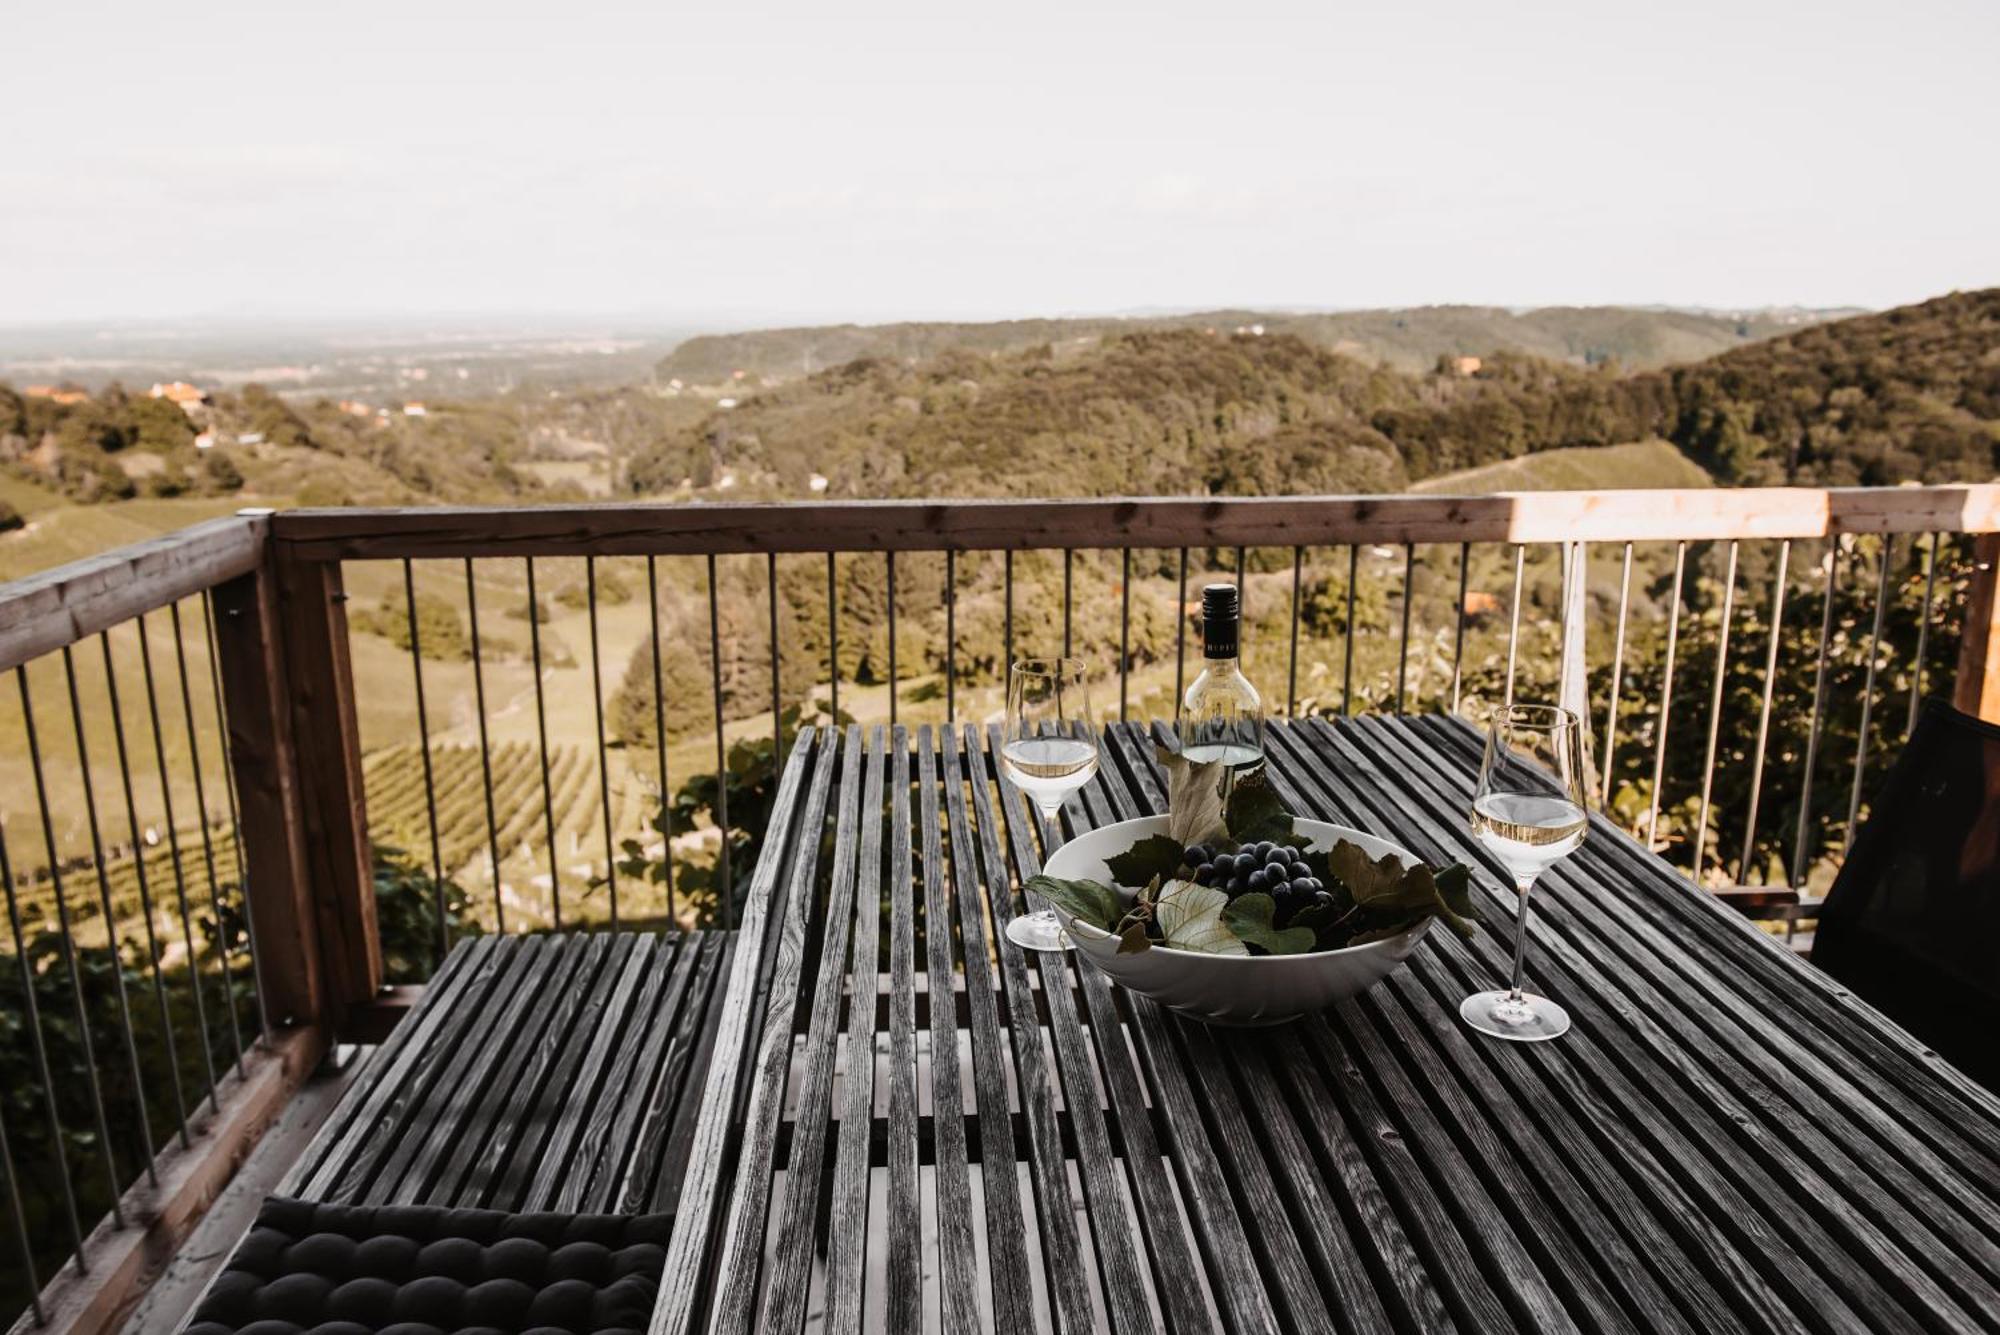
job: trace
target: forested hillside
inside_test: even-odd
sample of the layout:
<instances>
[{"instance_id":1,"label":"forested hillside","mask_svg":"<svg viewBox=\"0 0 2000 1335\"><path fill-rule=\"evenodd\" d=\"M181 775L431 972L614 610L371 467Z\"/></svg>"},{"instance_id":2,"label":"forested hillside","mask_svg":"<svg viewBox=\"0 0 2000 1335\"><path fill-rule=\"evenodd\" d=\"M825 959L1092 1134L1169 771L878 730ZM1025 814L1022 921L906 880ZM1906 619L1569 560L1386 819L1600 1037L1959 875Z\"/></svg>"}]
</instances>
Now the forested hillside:
<instances>
[{"instance_id":1,"label":"forested hillside","mask_svg":"<svg viewBox=\"0 0 2000 1335\"><path fill-rule=\"evenodd\" d=\"M1547 307L1518 313L1497 307L1436 306L1404 309L1310 313L1221 310L1160 317L1040 319L978 323L919 322L801 327L698 336L680 344L658 365L658 378L696 384L720 383L740 372L760 380L790 380L862 358L923 362L952 349L1008 354L1041 344L1085 346L1132 332L1180 329L1224 333L1257 327L1268 333L1293 334L1317 345L1406 371L1423 371L1443 356L1486 356L1502 352L1593 364L1614 360L1631 368L1653 368L1697 359L1850 312L1757 312L1741 316L1614 307Z\"/></svg>"}]
</instances>

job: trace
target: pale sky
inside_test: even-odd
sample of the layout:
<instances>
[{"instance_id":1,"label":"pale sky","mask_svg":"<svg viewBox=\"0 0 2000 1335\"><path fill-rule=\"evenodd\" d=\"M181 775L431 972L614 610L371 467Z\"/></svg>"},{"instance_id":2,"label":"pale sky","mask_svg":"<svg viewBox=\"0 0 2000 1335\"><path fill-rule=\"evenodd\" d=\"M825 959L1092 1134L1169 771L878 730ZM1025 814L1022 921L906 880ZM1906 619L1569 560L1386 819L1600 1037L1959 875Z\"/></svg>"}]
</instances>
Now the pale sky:
<instances>
[{"instance_id":1,"label":"pale sky","mask_svg":"<svg viewBox=\"0 0 2000 1335\"><path fill-rule=\"evenodd\" d=\"M1888 305L2000 282L2000 4L1985 0L1482 3L1054 2L637 3L396 0L118 5L48 0L10 5L0 32L0 321L535 313L745 321L989 317L1235 305L1354 307L1446 302Z\"/></svg>"}]
</instances>

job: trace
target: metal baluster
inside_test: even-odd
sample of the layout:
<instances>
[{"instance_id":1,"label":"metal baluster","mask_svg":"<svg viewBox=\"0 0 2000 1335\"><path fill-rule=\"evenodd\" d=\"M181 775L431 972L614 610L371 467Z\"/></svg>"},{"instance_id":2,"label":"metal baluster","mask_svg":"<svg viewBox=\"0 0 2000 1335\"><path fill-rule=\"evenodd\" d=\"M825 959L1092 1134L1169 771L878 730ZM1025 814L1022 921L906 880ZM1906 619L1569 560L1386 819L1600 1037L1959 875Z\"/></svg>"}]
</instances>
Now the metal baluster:
<instances>
[{"instance_id":1,"label":"metal baluster","mask_svg":"<svg viewBox=\"0 0 2000 1335\"><path fill-rule=\"evenodd\" d=\"M1455 624L1452 678L1451 712L1456 715L1460 708L1462 685L1462 659L1467 617L1467 603L1469 583L1469 543L1461 542L1460 547L1458 594Z\"/></svg>"},{"instance_id":2,"label":"metal baluster","mask_svg":"<svg viewBox=\"0 0 2000 1335\"><path fill-rule=\"evenodd\" d=\"M1802 773L1799 820L1789 876L1793 889L1803 889L1806 845L1811 818L1811 797L1824 701L1826 671L1843 547L1843 537L1836 536L1831 552L1814 683L1813 707Z\"/></svg>"},{"instance_id":3,"label":"metal baluster","mask_svg":"<svg viewBox=\"0 0 2000 1335\"><path fill-rule=\"evenodd\" d=\"M1746 881L1754 851L1762 781L1779 651L1791 540L1781 542L1778 567L1773 592L1770 634L1766 657L1759 720L1753 752L1753 765L1744 844L1737 875L1739 881Z\"/></svg>"},{"instance_id":4,"label":"metal baluster","mask_svg":"<svg viewBox=\"0 0 2000 1335\"><path fill-rule=\"evenodd\" d=\"M1176 608L1176 671L1174 704L1177 714L1185 689L1185 656L1187 621L1187 595L1188 549L1183 547L1178 550L1178 588Z\"/></svg>"},{"instance_id":5,"label":"metal baluster","mask_svg":"<svg viewBox=\"0 0 2000 1335\"><path fill-rule=\"evenodd\" d=\"M1675 571L1670 613L1655 762L1650 799L1647 831L1649 848L1657 851L1663 847L1658 833L1658 819L1671 705L1671 699L1681 605L1686 546L1685 541L1676 543Z\"/></svg>"},{"instance_id":6,"label":"metal baluster","mask_svg":"<svg viewBox=\"0 0 2000 1335\"><path fill-rule=\"evenodd\" d=\"M1607 713L1606 736L1602 766L1604 811L1610 811L1619 708L1621 698L1623 655L1626 639L1630 584L1633 556L1633 543L1626 542L1623 550L1620 598Z\"/></svg>"},{"instance_id":7,"label":"metal baluster","mask_svg":"<svg viewBox=\"0 0 2000 1335\"><path fill-rule=\"evenodd\" d=\"M528 620L531 642L531 663L534 680L538 741L538 753L544 809L545 840L548 855L551 885L551 920L554 931L562 931L560 880L550 774L543 670L539 631L539 606L537 602L534 557L525 557ZM658 663L657 605L655 600L654 639L656 687ZM669 862L669 901L671 906L671 862ZM662 741L662 760L664 764L664 745Z\"/></svg>"},{"instance_id":8,"label":"metal baluster","mask_svg":"<svg viewBox=\"0 0 2000 1335\"><path fill-rule=\"evenodd\" d=\"M890 721L892 728L897 720L899 691L897 653L895 551L885 552L887 596L887 635Z\"/></svg>"},{"instance_id":9,"label":"metal baluster","mask_svg":"<svg viewBox=\"0 0 2000 1335\"><path fill-rule=\"evenodd\" d=\"M1299 627L1301 604L1301 587L1303 547L1294 546L1291 613L1288 660L1288 690L1286 714L1288 718L1296 718L1296 693Z\"/></svg>"},{"instance_id":10,"label":"metal baluster","mask_svg":"<svg viewBox=\"0 0 2000 1335\"><path fill-rule=\"evenodd\" d=\"M1072 656L1072 597L1073 575L1073 551L1065 549L1063 555L1063 653L1065 657Z\"/></svg>"},{"instance_id":11,"label":"metal baluster","mask_svg":"<svg viewBox=\"0 0 2000 1335\"><path fill-rule=\"evenodd\" d=\"M1405 565L1399 641L1396 707L1396 712L1400 717L1405 711L1405 691L1413 594L1414 544L1405 543Z\"/></svg>"},{"instance_id":12,"label":"metal baluster","mask_svg":"<svg viewBox=\"0 0 2000 1335\"><path fill-rule=\"evenodd\" d=\"M406 598L406 616L415 685L415 697L420 733L420 744L433 872L433 897L436 939L435 961L440 964L450 949L450 935L447 917L440 842L436 812L434 774L428 734L427 708L422 667L422 658L411 560L403 558L402 569Z\"/></svg>"},{"instance_id":13,"label":"metal baluster","mask_svg":"<svg viewBox=\"0 0 2000 1335\"><path fill-rule=\"evenodd\" d=\"M31 963L26 946L14 880L4 834L4 827L0 827L0 888L4 891L16 963L19 970L26 1024L36 1064L49 1125L51 1152L59 1169L74 1258L79 1273L88 1273L83 1235L67 1153L64 1149L65 1137L47 1055Z\"/></svg>"},{"instance_id":14,"label":"metal baluster","mask_svg":"<svg viewBox=\"0 0 2000 1335\"><path fill-rule=\"evenodd\" d=\"M502 933L506 931L501 879L501 861L497 839L498 828L495 811L476 593L472 558L466 557L464 563L471 653L475 691L475 706L478 724L485 818L489 839L489 862L493 885L496 931Z\"/></svg>"},{"instance_id":15,"label":"metal baluster","mask_svg":"<svg viewBox=\"0 0 2000 1335\"><path fill-rule=\"evenodd\" d=\"M619 928L617 864L612 805L608 775L608 750L605 740L603 697L600 661L600 641L594 556L586 556L586 591L592 674L592 694L596 727L596 744L599 774L601 818L607 862L606 880L611 931ZM718 782L723 777L719 769Z\"/></svg>"},{"instance_id":16,"label":"metal baluster","mask_svg":"<svg viewBox=\"0 0 2000 1335\"><path fill-rule=\"evenodd\" d=\"M1524 571L1525 547L1517 544L1514 548L1515 563L1510 612L1510 626L1507 655L1504 706L1511 707L1514 696L1521 597Z\"/></svg>"},{"instance_id":17,"label":"metal baluster","mask_svg":"<svg viewBox=\"0 0 2000 1335\"><path fill-rule=\"evenodd\" d=\"M1860 804L1869 744L1879 645L1886 607L1889 563L1894 544L1894 535L1884 533L1880 540L1875 611L1868 641L1866 670L1854 773L1848 810L1844 849L1851 848Z\"/></svg>"},{"instance_id":18,"label":"metal baluster","mask_svg":"<svg viewBox=\"0 0 2000 1335\"><path fill-rule=\"evenodd\" d=\"M1348 580L1346 595L1346 609L1343 682L1343 715L1352 716L1356 595L1358 578L1358 543L1350 542Z\"/></svg>"},{"instance_id":19,"label":"metal baluster","mask_svg":"<svg viewBox=\"0 0 2000 1335\"><path fill-rule=\"evenodd\" d=\"M1013 645L1014 595L1013 551L1009 549L1003 555L1004 606L1003 617L1003 650L1006 661L1002 667L1010 673L1014 657Z\"/></svg>"},{"instance_id":20,"label":"metal baluster","mask_svg":"<svg viewBox=\"0 0 2000 1335\"><path fill-rule=\"evenodd\" d=\"M773 763L782 765L783 747L782 733L781 668L782 664L779 636L778 590L775 552L767 552L767 589L769 656L773 749Z\"/></svg>"},{"instance_id":21,"label":"metal baluster","mask_svg":"<svg viewBox=\"0 0 2000 1335\"><path fill-rule=\"evenodd\" d=\"M662 857L666 877L667 915L671 922L675 919L675 888L671 826L672 797L668 769L660 637L656 557L650 555L646 558L649 605L649 622L655 719L656 758L661 799Z\"/></svg>"},{"instance_id":22,"label":"metal baluster","mask_svg":"<svg viewBox=\"0 0 2000 1335\"><path fill-rule=\"evenodd\" d=\"M1734 600L1734 587L1740 544L1733 539L1729 544L1726 564L1725 595L1721 613L1699 813L1695 840L1692 879L1700 883L1711 803L1713 772L1719 737L1719 727L1725 692L1727 655Z\"/></svg>"},{"instance_id":23,"label":"metal baluster","mask_svg":"<svg viewBox=\"0 0 2000 1335\"><path fill-rule=\"evenodd\" d=\"M947 633L946 669L947 723L956 723L955 701L956 665L956 571L955 550L946 549L946 599Z\"/></svg>"},{"instance_id":24,"label":"metal baluster","mask_svg":"<svg viewBox=\"0 0 2000 1335\"><path fill-rule=\"evenodd\" d=\"M1131 559L1130 548L1125 548L1121 550L1122 564L1120 643L1119 668L1119 718L1122 723L1128 719L1128 682L1130 657L1129 644Z\"/></svg>"},{"instance_id":25,"label":"metal baluster","mask_svg":"<svg viewBox=\"0 0 2000 1335\"><path fill-rule=\"evenodd\" d=\"M189 1148L185 1102L174 1030L167 1001L161 958L163 954L156 936L153 907L146 867L146 851L138 824L131 772L108 630L99 634L128 828L128 835L144 921L148 956L152 974L156 1003L167 1054L179 1136L183 1148Z\"/></svg>"},{"instance_id":26,"label":"metal baluster","mask_svg":"<svg viewBox=\"0 0 2000 1335\"><path fill-rule=\"evenodd\" d=\"M107 863L96 808L93 781L71 646L63 645L61 651L91 849L112 966L115 993L137 1110L147 1178L157 1187L158 1179L150 1118L120 954L117 926L112 902Z\"/></svg>"},{"instance_id":27,"label":"metal baluster","mask_svg":"<svg viewBox=\"0 0 2000 1335\"><path fill-rule=\"evenodd\" d=\"M126 1225L120 1200L120 1185L96 1061L69 911L61 875L61 854L55 838L29 690L26 665L15 668L26 739L57 912L63 959L69 976L78 1036L88 1080L99 1145L104 1161L114 1223L121 1228Z\"/></svg>"},{"instance_id":28,"label":"metal baluster","mask_svg":"<svg viewBox=\"0 0 2000 1335\"><path fill-rule=\"evenodd\" d=\"M839 720L838 691L840 679L840 669L838 657L838 606L835 553L829 551L827 555L827 601L829 642L828 651L830 686L829 710L835 723ZM1010 627L1011 629L1011 607L1010 603Z\"/></svg>"},{"instance_id":29,"label":"metal baluster","mask_svg":"<svg viewBox=\"0 0 2000 1335\"><path fill-rule=\"evenodd\" d=\"M20 1191L19 1178L6 1127L4 1108L0 1108L0 1171L4 1171L7 1180L10 1204L21 1255L21 1261L28 1291L30 1309L36 1327L46 1325L47 1316L40 1299L41 1283L34 1260L34 1251Z\"/></svg>"},{"instance_id":30,"label":"metal baluster","mask_svg":"<svg viewBox=\"0 0 2000 1335\"><path fill-rule=\"evenodd\" d=\"M732 861L728 804L727 767L723 726L723 702L720 665L719 621L716 556L710 552L706 559L711 658L711 681L715 723L716 775L715 819L721 836L718 857L719 883L720 887L718 913L727 927L734 928L736 924L731 892Z\"/></svg>"},{"instance_id":31,"label":"metal baluster","mask_svg":"<svg viewBox=\"0 0 2000 1335\"><path fill-rule=\"evenodd\" d=\"M235 776L230 761L229 731L220 675L213 603L208 590L202 590L201 597L203 606L205 643L210 666L210 684L219 738L222 746L224 788L230 816L233 859L237 870L238 899L244 919L252 970L251 981L260 1037L267 1044L271 1040L271 1030L264 1000L266 993L262 964L243 848L240 813ZM115 686L111 686L112 699L115 710Z\"/></svg>"},{"instance_id":32,"label":"metal baluster","mask_svg":"<svg viewBox=\"0 0 2000 1335\"><path fill-rule=\"evenodd\" d=\"M207 875L211 904L217 928L215 945L221 972L239 1080L247 1077L243 1067L244 1050L230 964L206 801L199 742L197 734L178 603L170 603L167 608L174 637L177 672L189 748L204 866Z\"/></svg>"},{"instance_id":33,"label":"metal baluster","mask_svg":"<svg viewBox=\"0 0 2000 1335\"><path fill-rule=\"evenodd\" d=\"M133 621L138 633L143 677L162 800L163 819L174 878L185 953L191 964L199 959L192 937L191 915L188 907L185 870L180 850L163 729L145 619L143 615ZM191 967L189 974L190 987L196 1011L197 1029L208 1098L212 1111L220 1112L216 1096L216 1077L206 1021L206 1004L201 985L199 970Z\"/></svg>"},{"instance_id":34,"label":"metal baluster","mask_svg":"<svg viewBox=\"0 0 2000 1335\"><path fill-rule=\"evenodd\" d=\"M1932 531L1926 550L1925 589L1906 728L1906 737L1912 733L1916 725L1922 693L1926 664L1928 634L1934 599L1937 547L1942 534Z\"/></svg>"}]
</instances>

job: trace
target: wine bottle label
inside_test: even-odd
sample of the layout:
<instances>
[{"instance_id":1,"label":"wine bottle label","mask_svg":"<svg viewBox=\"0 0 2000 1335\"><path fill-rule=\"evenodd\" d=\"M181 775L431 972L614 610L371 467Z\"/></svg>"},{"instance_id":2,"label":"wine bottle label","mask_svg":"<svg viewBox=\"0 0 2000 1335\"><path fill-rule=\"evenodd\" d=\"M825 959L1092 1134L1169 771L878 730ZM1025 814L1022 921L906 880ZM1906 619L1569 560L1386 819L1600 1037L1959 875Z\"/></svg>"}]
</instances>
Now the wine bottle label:
<instances>
[{"instance_id":1,"label":"wine bottle label","mask_svg":"<svg viewBox=\"0 0 2000 1335\"><path fill-rule=\"evenodd\" d=\"M1202 608L1204 655L1206 659L1233 659L1239 657L1240 613L1240 598L1237 588L1230 584L1210 584L1203 589Z\"/></svg>"}]
</instances>

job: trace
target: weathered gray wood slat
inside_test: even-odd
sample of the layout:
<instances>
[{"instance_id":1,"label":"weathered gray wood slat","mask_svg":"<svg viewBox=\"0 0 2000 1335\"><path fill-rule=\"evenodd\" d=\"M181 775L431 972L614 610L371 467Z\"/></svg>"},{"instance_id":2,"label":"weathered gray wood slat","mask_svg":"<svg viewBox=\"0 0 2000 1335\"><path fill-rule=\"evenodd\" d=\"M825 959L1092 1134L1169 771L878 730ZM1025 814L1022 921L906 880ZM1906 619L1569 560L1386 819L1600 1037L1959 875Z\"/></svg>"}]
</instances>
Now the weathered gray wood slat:
<instances>
[{"instance_id":1,"label":"weathered gray wood slat","mask_svg":"<svg viewBox=\"0 0 2000 1335\"><path fill-rule=\"evenodd\" d=\"M1855 1267L1842 1281L1814 1271L1813 1257L1840 1258L1844 1251L1814 1214L1783 1192L1762 1159L1783 1148L1765 1139L1753 1154L1697 1107L1664 1066L1629 1035L1615 1013L1635 1014L1619 987L1597 973L1550 924L1548 911L1557 894L1540 895L1534 930L1534 971L1580 1022L1564 1046L1669 1161L1680 1162L1687 1184L1699 1190L1704 1213L1738 1235L1736 1244L1769 1270L1790 1302L1814 1311L1818 1319L1835 1328L1854 1329L1906 1319L1893 1299L1865 1269ZM1488 866L1485 854L1465 834L1462 819L1432 812L1396 783L1395 775L1358 748L1348 730L1308 728L1309 737L1328 743L1345 782L1372 810L1373 822L1393 821L1403 842L1422 856L1439 860L1466 859ZM1499 890L1475 877L1490 908L1489 929L1471 947L1487 976L1504 978L1508 962L1494 936L1512 931L1512 918ZM1432 942L1448 955L1458 943Z\"/></svg>"},{"instance_id":2,"label":"weathered gray wood slat","mask_svg":"<svg viewBox=\"0 0 2000 1335\"><path fill-rule=\"evenodd\" d=\"M1018 1161L1012 1118L1004 1115L1009 1105L1004 1049L980 888L965 795L965 778L955 730L947 726L938 733L946 824L950 833L949 855L969 1019L976 1108L980 1111L978 1130L992 1309L995 1329L1000 1333L1033 1331L1036 1321L1027 1249L1027 1228L1015 1165ZM952 933L943 932L948 954Z\"/></svg>"},{"instance_id":3,"label":"weathered gray wood slat","mask_svg":"<svg viewBox=\"0 0 2000 1335\"><path fill-rule=\"evenodd\" d=\"M899 725L891 729L890 897L890 1088L887 1115L887 1257L885 1315L890 1330L918 1330L921 1326L922 1288L922 1225L919 1198L916 1009L915 1000L915 916L913 880L910 749L907 731Z\"/></svg>"},{"instance_id":4,"label":"weathered gray wood slat","mask_svg":"<svg viewBox=\"0 0 2000 1335\"><path fill-rule=\"evenodd\" d=\"M639 1127L648 1121L662 1096L671 1103L675 1092L659 1084L675 1036L687 1010L701 1003L688 998L696 980L704 976L703 959L710 944L720 941L720 934L705 934L680 940L670 952L671 970L660 968L666 980L654 1008L634 1018L638 1029L632 1044L628 1079L607 1093L618 1112L607 1126L601 1149L587 1171L578 1175L585 1184L577 1208L588 1213L612 1213L621 1210L620 1198L631 1162L635 1160ZM664 1138L667 1129L662 1124L659 1134Z\"/></svg>"},{"instance_id":5,"label":"weathered gray wood slat","mask_svg":"<svg viewBox=\"0 0 2000 1335\"><path fill-rule=\"evenodd\" d=\"M589 938L554 952L558 959L546 982L547 1000L529 1011L526 1025L508 1042L500 1064L491 1079L488 1093L451 1137L444 1165L434 1172L418 1203L461 1206L480 1197L485 1179L475 1176L475 1167L486 1152L495 1127L515 1104L522 1076L550 1049L560 1044L575 1006L587 989L609 946L608 939Z\"/></svg>"},{"instance_id":6,"label":"weathered gray wood slat","mask_svg":"<svg viewBox=\"0 0 2000 1335\"><path fill-rule=\"evenodd\" d=\"M555 962L564 953L557 942L545 949L542 941L529 937L510 951L506 975L495 995L502 996L498 1023L483 1026L450 1061L449 1081L433 1096L425 1115L434 1122L460 1128L472 1120L481 1102L493 1066L516 1038L516 1026L526 1008L538 1001L541 985ZM395 1203L414 1203L450 1143L447 1136L405 1134L380 1169L377 1196Z\"/></svg>"},{"instance_id":7,"label":"weathered gray wood slat","mask_svg":"<svg viewBox=\"0 0 2000 1335\"><path fill-rule=\"evenodd\" d=\"M1016 1082L1023 1111L1044 1270L1054 1325L1064 1335L1076 1335L1091 1328L1089 1287L1081 1268L1083 1249L1074 1214L1055 1097L1054 1078L1024 952L1007 945L1004 934L1013 915L1011 882L991 789L996 777L975 726L966 724L961 735L989 907L995 929L1001 978L1008 1005L1008 1033L1013 1045Z\"/></svg>"},{"instance_id":8,"label":"weathered gray wood slat","mask_svg":"<svg viewBox=\"0 0 2000 1335\"><path fill-rule=\"evenodd\" d=\"M1874 1144L1872 1134L1850 1133L1851 1154L1827 1134L1848 1122L1847 1111L1806 1097L1796 1109L1786 1096L1803 1094L1805 1085L1777 1066L1771 1048L1784 1055L1789 1043L1751 1032L1725 1018L1726 1003L1697 984L1710 980L1708 971L1665 936L1632 948L1617 915L1595 915L1587 925L1573 916L1566 899L1551 896L1551 918L1585 958L1642 1004L1636 1012L1659 1025L1633 1020L1664 1063L1688 1052L1696 1057L1683 1065L1695 1095L1712 1106L1716 1118L1767 1123L1775 1149L1765 1159L1797 1184L1793 1192L1803 1207L1820 1206L1830 1227L1850 1229L1855 1247L1865 1247L1888 1285L1922 1308L1968 1318L1981 1311L2000 1321L2000 1294L1985 1273L1994 1265L1989 1241L2000 1229L1991 1217L1983 1230L1965 1223L1940 1195L1938 1172L1951 1179L1945 1164L1935 1164L1928 1183L1908 1174ZM1411 779L1439 778L1424 755L1377 729L1358 729L1364 741L1406 765ZM1588 896L1617 879L1586 877L1587 861L1572 860L1548 878L1550 886ZM1433 787L1436 802L1450 803L1450 789ZM1857 1089L1849 1109L1868 1102ZM1620 955L1611 949L1622 941L1628 948ZM1950 1242L1937 1236L1937 1229L1949 1230Z\"/></svg>"},{"instance_id":9,"label":"weathered gray wood slat","mask_svg":"<svg viewBox=\"0 0 2000 1335\"><path fill-rule=\"evenodd\" d=\"M878 725L868 729L863 755L864 779L859 812L859 840L855 873L856 914L848 978L849 1018L847 1059L835 1154L833 1195L828 1228L826 1328L837 1335L859 1335L863 1317L864 1277L870 1194L869 1156L874 1100L876 994L881 942L881 901L884 882L882 854L885 747L884 730Z\"/></svg>"},{"instance_id":10,"label":"weathered gray wood slat","mask_svg":"<svg viewBox=\"0 0 2000 1335\"><path fill-rule=\"evenodd\" d=\"M816 893L815 877L838 750L837 732L820 737L795 856L783 865L790 884L783 904L777 957L770 979L768 1007L752 1069L735 1184L721 1242L714 1330L751 1330L756 1308L757 1285L772 1186L772 1168L793 1041L793 1024ZM752 930L746 914L744 932Z\"/></svg>"},{"instance_id":11,"label":"weathered gray wood slat","mask_svg":"<svg viewBox=\"0 0 2000 1335\"><path fill-rule=\"evenodd\" d=\"M945 1335L977 1332L979 1321L974 1237L955 1006L930 1007L930 1071L935 1143L934 1181L939 1254L937 1267ZM934 993L953 978L952 919L942 848L936 755L930 725L923 725L916 734L920 832L920 862L924 884L924 928L927 979ZM1016 1280L1025 1284L1025 1255ZM1012 1175L1011 1159L1005 1169Z\"/></svg>"},{"instance_id":12,"label":"weathered gray wood slat","mask_svg":"<svg viewBox=\"0 0 2000 1335\"><path fill-rule=\"evenodd\" d=\"M772 914L776 886L793 839L800 788L815 738L812 729L801 729L782 773L765 835L765 851L752 873L716 1025L717 1039L706 1085L712 1093L702 1100L686 1159L687 1171L678 1188L677 1225L669 1244L648 1335L685 1335L694 1328L706 1299L711 1269L711 1230L726 1223L717 1216L726 1195L724 1161L741 1134L736 1122L745 1053L743 1041L758 987L766 921Z\"/></svg>"},{"instance_id":13,"label":"weathered gray wood slat","mask_svg":"<svg viewBox=\"0 0 2000 1335\"><path fill-rule=\"evenodd\" d=\"M635 1134L634 1155L617 1198L619 1213L674 1213L677 1209L682 1181L696 1134L697 1118L688 1111L701 1109L709 1058L718 1039L718 1025L710 1022L723 1003L715 979L728 975L738 934L733 932L705 932L688 1000L681 1007L642 1125Z\"/></svg>"},{"instance_id":14,"label":"weathered gray wood slat","mask_svg":"<svg viewBox=\"0 0 2000 1335\"><path fill-rule=\"evenodd\" d=\"M772 1258L758 1330L795 1331L803 1327L817 1225L824 1145L831 1117L841 995L846 975L855 896L858 806L862 784L856 781L861 761L860 729L849 727L844 744L830 892L822 920L821 947L793 1115L793 1132L786 1166L787 1184L772 1245Z\"/></svg>"},{"instance_id":15,"label":"weathered gray wood slat","mask_svg":"<svg viewBox=\"0 0 2000 1335\"><path fill-rule=\"evenodd\" d=\"M1036 960L1076 1148L1076 1170L1083 1187L1097 1268L1094 1278L1114 1331L1153 1331L1158 1325L1145 1298L1149 1286L1137 1261L1144 1243L1135 1236L1113 1159L1109 1132L1076 1006L1072 964L1066 952L1038 952ZM1005 824L1018 875L1023 882L1040 872L1041 862L1031 830L1038 827L1053 844L1061 834L1030 811L1014 784L998 784ZM988 750L995 756L1001 751L997 729L989 729ZM1065 808L1077 819L1084 809L1075 798Z\"/></svg>"}]
</instances>

